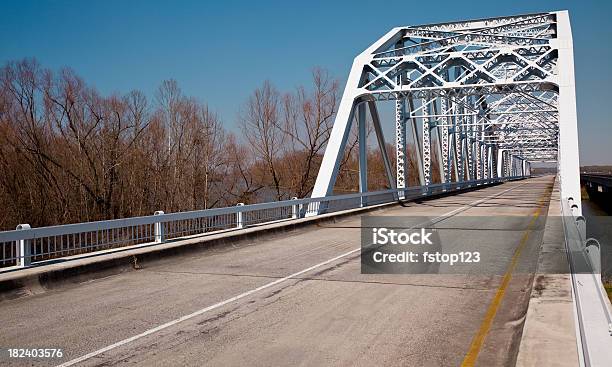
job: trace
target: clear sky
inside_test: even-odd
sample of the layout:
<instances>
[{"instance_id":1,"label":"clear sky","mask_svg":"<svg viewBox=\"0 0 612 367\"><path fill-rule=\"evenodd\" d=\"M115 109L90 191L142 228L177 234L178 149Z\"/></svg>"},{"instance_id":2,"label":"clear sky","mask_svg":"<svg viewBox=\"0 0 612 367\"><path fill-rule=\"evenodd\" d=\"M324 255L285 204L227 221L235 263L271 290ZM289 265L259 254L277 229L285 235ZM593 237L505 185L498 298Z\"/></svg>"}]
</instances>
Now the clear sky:
<instances>
[{"instance_id":1,"label":"clear sky","mask_svg":"<svg viewBox=\"0 0 612 367\"><path fill-rule=\"evenodd\" d=\"M573 30L582 164L612 164L612 118L607 111L612 103L611 93L612 29L609 18L612 13L612 1L604 0L562 1L524 0L518 1L356 1L213 1L5 1L0 2L0 63L34 56L43 66L56 69L67 65L104 94L140 89L151 97L162 80L172 78L177 80L185 93L207 103L220 114L227 129L234 130L238 107L267 78L283 91L309 82L311 69L315 66L326 68L341 80L345 81L354 57L391 28L396 26L566 9L570 11Z\"/></svg>"}]
</instances>

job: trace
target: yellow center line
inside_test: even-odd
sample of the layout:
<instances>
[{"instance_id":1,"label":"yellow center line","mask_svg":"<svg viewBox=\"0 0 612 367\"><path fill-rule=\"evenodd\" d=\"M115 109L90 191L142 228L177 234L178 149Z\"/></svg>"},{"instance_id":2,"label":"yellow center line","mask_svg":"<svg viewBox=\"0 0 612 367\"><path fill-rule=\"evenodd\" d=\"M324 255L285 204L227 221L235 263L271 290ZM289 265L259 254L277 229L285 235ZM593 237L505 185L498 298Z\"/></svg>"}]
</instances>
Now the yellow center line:
<instances>
[{"instance_id":1,"label":"yellow center line","mask_svg":"<svg viewBox=\"0 0 612 367\"><path fill-rule=\"evenodd\" d=\"M469 367L474 366L485 339L490 329L506 291L512 277L512 274L518 262L521 252L526 244L533 226L540 214L544 200L544 195L538 202L538 207L535 211L532 219L523 235L519 244L514 253L510 263L491 303L479 328L478 332L474 337L468 351L463 360L461 367Z\"/></svg>"}]
</instances>

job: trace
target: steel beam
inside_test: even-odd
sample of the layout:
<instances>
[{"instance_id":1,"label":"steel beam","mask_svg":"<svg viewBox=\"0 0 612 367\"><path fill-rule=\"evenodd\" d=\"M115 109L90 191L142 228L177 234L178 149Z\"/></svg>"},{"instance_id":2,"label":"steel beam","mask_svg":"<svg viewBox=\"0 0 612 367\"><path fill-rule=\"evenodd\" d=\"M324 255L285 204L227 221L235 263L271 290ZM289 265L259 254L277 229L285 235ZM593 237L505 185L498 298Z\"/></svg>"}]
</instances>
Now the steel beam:
<instances>
[{"instance_id":1,"label":"steel beam","mask_svg":"<svg viewBox=\"0 0 612 367\"><path fill-rule=\"evenodd\" d=\"M368 191L367 174L367 147L366 114L366 102L360 102L357 107L358 111L357 115L358 135L359 157L359 192L364 193ZM365 201L366 197L362 195L361 200L361 205L364 206L368 204Z\"/></svg>"},{"instance_id":2,"label":"steel beam","mask_svg":"<svg viewBox=\"0 0 612 367\"><path fill-rule=\"evenodd\" d=\"M405 98L400 97L395 102L395 120L396 124L395 129L396 167L396 187L400 189L407 187L407 166L406 141L406 127ZM404 194L400 193L400 199L404 199Z\"/></svg>"}]
</instances>

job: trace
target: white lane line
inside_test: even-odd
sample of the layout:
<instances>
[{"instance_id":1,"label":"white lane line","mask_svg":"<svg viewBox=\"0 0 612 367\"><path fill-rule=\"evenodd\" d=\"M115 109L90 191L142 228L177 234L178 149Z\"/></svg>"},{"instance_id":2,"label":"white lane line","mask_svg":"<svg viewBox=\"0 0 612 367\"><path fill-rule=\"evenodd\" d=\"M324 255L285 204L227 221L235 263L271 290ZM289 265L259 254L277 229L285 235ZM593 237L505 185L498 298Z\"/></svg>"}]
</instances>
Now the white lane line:
<instances>
[{"instance_id":1,"label":"white lane line","mask_svg":"<svg viewBox=\"0 0 612 367\"><path fill-rule=\"evenodd\" d=\"M59 365L58 367L67 367L86 360L98 355L136 340L167 328L207 312L243 298L258 292L276 285L325 265L354 253L360 250L360 248L355 249L305 269L248 291L233 297L199 310L148 330L142 333L120 341L98 350Z\"/></svg>"},{"instance_id":2,"label":"white lane line","mask_svg":"<svg viewBox=\"0 0 612 367\"><path fill-rule=\"evenodd\" d=\"M528 183L523 183L516 186L507 189L501 192L487 196L487 197L480 199L456 209L441 215L431 220L433 221L449 216L453 215L457 213L471 208L486 201L502 195L510 191L525 185Z\"/></svg>"},{"instance_id":3,"label":"white lane line","mask_svg":"<svg viewBox=\"0 0 612 367\"><path fill-rule=\"evenodd\" d=\"M127 344L139 339L175 325L223 306L279 284L328 264L357 252L362 249L359 247L330 259L289 275L240 294L176 319L168 322L126 339L120 341L66 362L59 365L56 367L66 367L74 365L111 350ZM478 200L443 214L433 219L435 220L455 214L462 210L468 209L485 201L496 197L528 183L515 186L503 191Z\"/></svg>"}]
</instances>

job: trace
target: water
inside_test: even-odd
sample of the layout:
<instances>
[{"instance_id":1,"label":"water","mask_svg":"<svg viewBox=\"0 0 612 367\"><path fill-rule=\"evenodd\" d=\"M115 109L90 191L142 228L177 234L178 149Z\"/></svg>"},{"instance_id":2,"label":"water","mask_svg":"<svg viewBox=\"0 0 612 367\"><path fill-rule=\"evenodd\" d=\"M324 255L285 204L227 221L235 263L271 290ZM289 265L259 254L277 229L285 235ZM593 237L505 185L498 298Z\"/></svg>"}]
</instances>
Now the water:
<instances>
[{"instance_id":1,"label":"water","mask_svg":"<svg viewBox=\"0 0 612 367\"><path fill-rule=\"evenodd\" d=\"M587 193L583 190L582 201L583 215L586 219L587 227L587 238L594 238L598 240L601 246L602 268L602 277L605 282L612 282L612 217L610 212L605 210L601 204L595 201L590 200Z\"/></svg>"}]
</instances>

